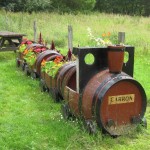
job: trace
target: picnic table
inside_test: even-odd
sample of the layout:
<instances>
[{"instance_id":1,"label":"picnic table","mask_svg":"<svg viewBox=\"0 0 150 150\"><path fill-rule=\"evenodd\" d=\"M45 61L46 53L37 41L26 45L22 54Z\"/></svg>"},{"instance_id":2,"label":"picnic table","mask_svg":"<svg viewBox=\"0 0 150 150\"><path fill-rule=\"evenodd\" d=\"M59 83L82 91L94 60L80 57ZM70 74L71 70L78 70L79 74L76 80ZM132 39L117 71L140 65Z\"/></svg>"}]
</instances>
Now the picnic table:
<instances>
[{"instance_id":1,"label":"picnic table","mask_svg":"<svg viewBox=\"0 0 150 150\"><path fill-rule=\"evenodd\" d=\"M21 34L7 31L0 31L0 52L5 51L16 51L22 40L23 36L25 36L25 34Z\"/></svg>"}]
</instances>

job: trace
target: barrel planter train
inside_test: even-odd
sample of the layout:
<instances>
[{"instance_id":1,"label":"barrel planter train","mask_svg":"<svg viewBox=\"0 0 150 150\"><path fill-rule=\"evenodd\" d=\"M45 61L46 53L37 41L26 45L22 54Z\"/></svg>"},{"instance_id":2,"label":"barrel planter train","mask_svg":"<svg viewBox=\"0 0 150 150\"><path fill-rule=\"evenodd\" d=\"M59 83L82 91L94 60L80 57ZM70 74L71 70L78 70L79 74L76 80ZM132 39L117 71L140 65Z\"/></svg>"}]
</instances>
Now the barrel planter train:
<instances>
[{"instance_id":1,"label":"barrel planter train","mask_svg":"<svg viewBox=\"0 0 150 150\"><path fill-rule=\"evenodd\" d=\"M61 102L61 110L62 114L65 119L69 119L71 117L81 118L85 124L85 128L91 133L95 133L97 127L104 132L109 134L113 136L117 136L125 134L136 128L139 124L143 123L146 127L146 120L144 117L146 109L147 103L146 95L144 90L141 84L133 78L134 58L134 47L130 46L124 46L122 51L128 53L129 57L128 61L126 63L122 62L120 70L114 70L109 68L109 65L111 57L109 57L109 51L114 51L115 47L85 48L77 47L73 49L72 53L76 56L76 60L72 61L68 61L62 54L55 50L49 49L45 46L34 42L26 42L23 51L19 52L16 60L18 68L20 65L25 71L27 75L34 73L34 77L39 77L40 83L41 91L47 91L52 95L55 102ZM25 59L25 51L31 50L34 51L36 57L34 62L31 67ZM89 54L93 55L94 60L92 64L86 63L85 58ZM45 68L45 64L49 64L49 68ZM40 51L36 51L37 47L42 49ZM112 65L119 63L114 56L116 63ZM116 45L116 51L120 51ZM121 52L121 57L123 57L123 53Z\"/></svg>"}]
</instances>

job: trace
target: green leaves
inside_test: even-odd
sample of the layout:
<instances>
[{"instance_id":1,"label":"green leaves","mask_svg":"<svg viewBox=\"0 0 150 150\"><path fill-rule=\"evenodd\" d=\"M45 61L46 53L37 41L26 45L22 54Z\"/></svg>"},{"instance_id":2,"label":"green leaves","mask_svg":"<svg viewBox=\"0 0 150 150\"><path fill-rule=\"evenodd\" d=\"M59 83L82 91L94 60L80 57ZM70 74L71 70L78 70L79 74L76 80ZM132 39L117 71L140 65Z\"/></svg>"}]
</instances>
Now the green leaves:
<instances>
[{"instance_id":1,"label":"green leaves","mask_svg":"<svg viewBox=\"0 0 150 150\"><path fill-rule=\"evenodd\" d=\"M24 58L29 65L32 66L33 66L36 60L36 56L34 52L29 50L27 54L26 54Z\"/></svg>"},{"instance_id":2,"label":"green leaves","mask_svg":"<svg viewBox=\"0 0 150 150\"><path fill-rule=\"evenodd\" d=\"M52 61L49 61L44 64L46 65L42 67L42 72L46 72L47 74L53 78L55 77L59 69L63 64L63 62L59 62L57 65L56 63Z\"/></svg>"},{"instance_id":3,"label":"green leaves","mask_svg":"<svg viewBox=\"0 0 150 150\"><path fill-rule=\"evenodd\" d=\"M148 16L150 11L150 5L149 0L122 0L124 1L116 0L97 0L96 2L95 9L101 12L112 13L126 14L131 15L144 15Z\"/></svg>"},{"instance_id":4,"label":"green leaves","mask_svg":"<svg viewBox=\"0 0 150 150\"><path fill-rule=\"evenodd\" d=\"M19 48L19 52L24 52L25 48L26 50L26 45L24 44L22 44Z\"/></svg>"}]
</instances>

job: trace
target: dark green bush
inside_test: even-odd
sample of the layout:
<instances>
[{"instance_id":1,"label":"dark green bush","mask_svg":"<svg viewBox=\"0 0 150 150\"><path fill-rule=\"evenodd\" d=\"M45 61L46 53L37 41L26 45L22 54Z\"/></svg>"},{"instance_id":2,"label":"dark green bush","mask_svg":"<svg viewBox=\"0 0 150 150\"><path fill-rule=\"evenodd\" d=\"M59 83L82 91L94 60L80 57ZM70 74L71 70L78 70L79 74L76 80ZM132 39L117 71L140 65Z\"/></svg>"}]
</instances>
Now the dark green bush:
<instances>
[{"instance_id":1,"label":"dark green bush","mask_svg":"<svg viewBox=\"0 0 150 150\"><path fill-rule=\"evenodd\" d=\"M121 0L123 1L117 0L97 0L96 2L95 9L101 12L112 13L117 13L131 15L148 15L146 16L150 15L150 1L148 0Z\"/></svg>"},{"instance_id":2,"label":"dark green bush","mask_svg":"<svg viewBox=\"0 0 150 150\"><path fill-rule=\"evenodd\" d=\"M0 6L5 8L6 10L11 11L17 12L18 11L32 12L33 11L55 11L64 12L81 11L88 11L93 10L93 9L95 5L96 0L1 0L0 5Z\"/></svg>"},{"instance_id":3,"label":"dark green bush","mask_svg":"<svg viewBox=\"0 0 150 150\"><path fill-rule=\"evenodd\" d=\"M11 11L17 12L20 11L30 12L35 11L35 12L38 11L44 11L49 9L51 5L51 0L1 0L1 4L0 2L1 7L4 7L6 10Z\"/></svg>"},{"instance_id":4,"label":"dark green bush","mask_svg":"<svg viewBox=\"0 0 150 150\"><path fill-rule=\"evenodd\" d=\"M95 6L96 0L52 0L52 7L53 9L58 11L61 12L66 12L81 11L79 12L89 11L93 10L94 6Z\"/></svg>"},{"instance_id":5,"label":"dark green bush","mask_svg":"<svg viewBox=\"0 0 150 150\"><path fill-rule=\"evenodd\" d=\"M109 13L115 13L131 15L142 15L149 16L150 14L150 4L149 0L103 0L0 0L0 7L2 7L9 11L15 11L13 12L22 11L29 12L36 11L34 12L41 11L56 11L60 13L68 12L68 13L72 12L76 13L77 12L88 12L88 13L93 10L94 7L96 11L97 11Z\"/></svg>"}]
</instances>

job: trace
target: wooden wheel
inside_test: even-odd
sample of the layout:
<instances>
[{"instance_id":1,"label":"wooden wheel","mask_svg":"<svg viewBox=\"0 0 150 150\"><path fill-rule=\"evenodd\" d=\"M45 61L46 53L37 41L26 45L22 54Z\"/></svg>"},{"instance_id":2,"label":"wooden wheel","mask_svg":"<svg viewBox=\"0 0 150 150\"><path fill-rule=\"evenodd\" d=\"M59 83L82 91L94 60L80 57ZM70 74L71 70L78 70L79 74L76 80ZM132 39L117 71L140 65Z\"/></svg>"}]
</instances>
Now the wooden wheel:
<instances>
[{"instance_id":1,"label":"wooden wheel","mask_svg":"<svg viewBox=\"0 0 150 150\"><path fill-rule=\"evenodd\" d=\"M44 80L42 79L41 78L40 82L39 86L40 85L41 92L46 92L48 89L46 85Z\"/></svg>"},{"instance_id":2,"label":"wooden wheel","mask_svg":"<svg viewBox=\"0 0 150 150\"><path fill-rule=\"evenodd\" d=\"M69 108L68 104L62 104L61 107L61 112L64 119L67 120L71 118L72 116L72 115Z\"/></svg>"},{"instance_id":3,"label":"wooden wheel","mask_svg":"<svg viewBox=\"0 0 150 150\"><path fill-rule=\"evenodd\" d=\"M91 134L96 134L97 133L96 124L93 124L95 123L91 120L85 120L84 123L85 128L88 133Z\"/></svg>"}]
</instances>

